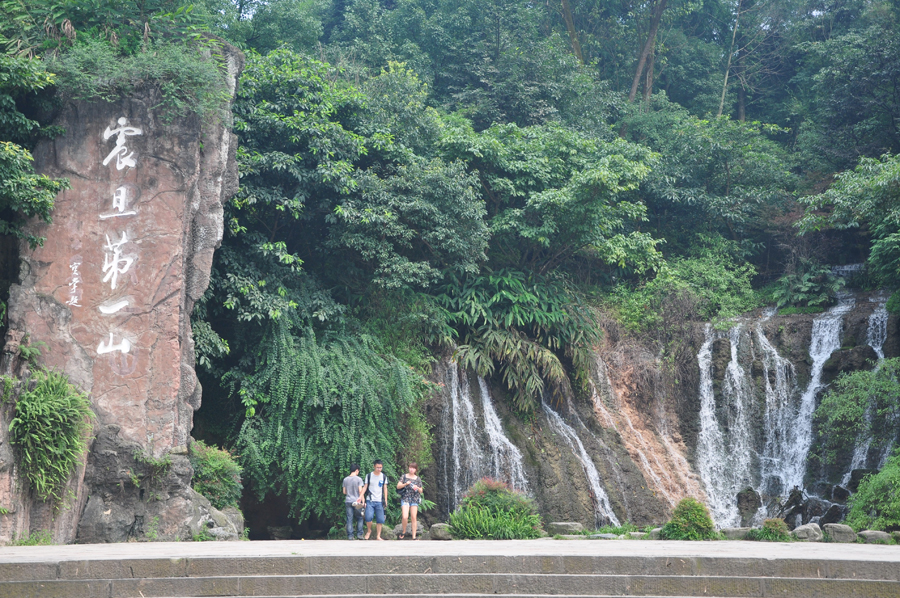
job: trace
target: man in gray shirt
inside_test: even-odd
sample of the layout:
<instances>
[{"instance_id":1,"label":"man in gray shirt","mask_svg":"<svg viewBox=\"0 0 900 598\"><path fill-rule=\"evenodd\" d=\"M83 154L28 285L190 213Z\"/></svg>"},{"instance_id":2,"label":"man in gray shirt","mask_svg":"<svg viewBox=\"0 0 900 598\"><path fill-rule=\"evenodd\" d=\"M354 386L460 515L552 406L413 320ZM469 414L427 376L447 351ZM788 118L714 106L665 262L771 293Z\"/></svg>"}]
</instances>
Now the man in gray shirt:
<instances>
[{"instance_id":1,"label":"man in gray shirt","mask_svg":"<svg viewBox=\"0 0 900 598\"><path fill-rule=\"evenodd\" d=\"M353 530L354 518L356 521L357 526L356 538L362 539L363 535L363 521L365 501L361 496L360 491L363 485L363 481L359 476L360 466L355 463L350 466L351 470L351 474L343 479L342 491L345 495L346 519L346 529L349 541L354 539Z\"/></svg>"}]
</instances>

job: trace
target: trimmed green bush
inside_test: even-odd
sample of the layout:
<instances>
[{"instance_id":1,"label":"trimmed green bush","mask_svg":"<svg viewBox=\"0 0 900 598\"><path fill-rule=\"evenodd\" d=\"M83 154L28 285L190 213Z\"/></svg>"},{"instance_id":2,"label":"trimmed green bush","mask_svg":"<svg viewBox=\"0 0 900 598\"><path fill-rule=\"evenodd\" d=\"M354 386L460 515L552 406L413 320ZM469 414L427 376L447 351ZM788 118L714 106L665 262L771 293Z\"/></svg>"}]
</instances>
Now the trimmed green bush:
<instances>
[{"instance_id":1,"label":"trimmed green bush","mask_svg":"<svg viewBox=\"0 0 900 598\"><path fill-rule=\"evenodd\" d=\"M35 370L24 384L23 391L16 402L15 415L9 427L11 441L18 451L20 468L37 497L42 500L62 500L66 483L85 453L94 415L91 410L89 397L70 383L64 374L50 370Z\"/></svg>"},{"instance_id":2,"label":"trimmed green bush","mask_svg":"<svg viewBox=\"0 0 900 598\"><path fill-rule=\"evenodd\" d=\"M718 539L718 534L715 529L712 519L706 506L694 498L689 497L681 500L676 507L671 520L663 526L660 534L661 538L669 540L697 540Z\"/></svg>"},{"instance_id":3,"label":"trimmed green bush","mask_svg":"<svg viewBox=\"0 0 900 598\"><path fill-rule=\"evenodd\" d=\"M755 541L788 542L793 541L786 523L781 519L775 518L765 520L761 529L751 529L746 538L746 539Z\"/></svg>"},{"instance_id":4,"label":"trimmed green bush","mask_svg":"<svg viewBox=\"0 0 900 598\"><path fill-rule=\"evenodd\" d=\"M202 441L192 441L189 459L194 470L192 481L193 488L208 499L214 507L220 510L229 507L237 507L243 490L241 479L242 468L236 461L234 456L226 450L207 445Z\"/></svg>"},{"instance_id":5,"label":"trimmed green bush","mask_svg":"<svg viewBox=\"0 0 900 598\"><path fill-rule=\"evenodd\" d=\"M900 529L900 449L897 449L877 474L867 476L860 482L857 493L851 496L849 502L851 508L845 522L856 531L868 529L872 530L889 531Z\"/></svg>"},{"instance_id":6,"label":"trimmed green bush","mask_svg":"<svg viewBox=\"0 0 900 598\"><path fill-rule=\"evenodd\" d=\"M457 539L529 539L541 537L543 533L540 517L537 512L535 503L532 499L519 492L509 488L505 483L488 478L482 478L469 489L454 513L450 515L450 533Z\"/></svg>"}]
</instances>

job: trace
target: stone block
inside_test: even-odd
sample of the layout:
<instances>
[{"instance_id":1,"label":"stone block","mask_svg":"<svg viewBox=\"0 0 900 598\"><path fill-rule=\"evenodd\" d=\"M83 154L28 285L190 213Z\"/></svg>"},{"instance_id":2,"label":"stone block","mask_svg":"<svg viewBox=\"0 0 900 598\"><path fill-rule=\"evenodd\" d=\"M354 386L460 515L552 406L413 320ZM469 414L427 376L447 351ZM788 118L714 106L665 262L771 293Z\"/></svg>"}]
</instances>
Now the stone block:
<instances>
[{"instance_id":1,"label":"stone block","mask_svg":"<svg viewBox=\"0 0 900 598\"><path fill-rule=\"evenodd\" d=\"M899 544L900 544L900 531L895 531L891 533L891 535L895 541Z\"/></svg>"},{"instance_id":2,"label":"stone block","mask_svg":"<svg viewBox=\"0 0 900 598\"><path fill-rule=\"evenodd\" d=\"M821 528L816 523L810 523L808 524L799 526L794 529L791 533L795 538L801 541L814 542L820 542L824 538Z\"/></svg>"},{"instance_id":3,"label":"stone block","mask_svg":"<svg viewBox=\"0 0 900 598\"><path fill-rule=\"evenodd\" d=\"M629 532L627 535L628 539L644 539L649 534L642 532Z\"/></svg>"},{"instance_id":4,"label":"stone block","mask_svg":"<svg viewBox=\"0 0 900 598\"><path fill-rule=\"evenodd\" d=\"M727 540L744 540L747 536L752 528L748 527L738 527L736 528L724 528L720 530Z\"/></svg>"},{"instance_id":5,"label":"stone block","mask_svg":"<svg viewBox=\"0 0 900 598\"><path fill-rule=\"evenodd\" d=\"M653 529L649 532L649 539L654 540L660 540L661 538L661 534L662 528L658 527Z\"/></svg>"},{"instance_id":6,"label":"stone block","mask_svg":"<svg viewBox=\"0 0 900 598\"><path fill-rule=\"evenodd\" d=\"M846 525L834 523L829 523L824 525L824 533L828 535L831 540L838 543L855 543L857 540L857 535L852 528Z\"/></svg>"},{"instance_id":7,"label":"stone block","mask_svg":"<svg viewBox=\"0 0 900 598\"><path fill-rule=\"evenodd\" d=\"M449 524L443 523L438 523L433 525L430 529L430 533L431 539L436 540L451 540L452 538L449 531Z\"/></svg>"},{"instance_id":8,"label":"stone block","mask_svg":"<svg viewBox=\"0 0 900 598\"><path fill-rule=\"evenodd\" d=\"M606 540L619 539L619 535L608 533L602 533L600 534L592 534L586 537L594 539L602 539Z\"/></svg>"},{"instance_id":9,"label":"stone block","mask_svg":"<svg viewBox=\"0 0 900 598\"><path fill-rule=\"evenodd\" d=\"M584 529L581 523L577 522L552 522L547 524L546 529L547 533L551 535L562 535L582 532Z\"/></svg>"},{"instance_id":10,"label":"stone block","mask_svg":"<svg viewBox=\"0 0 900 598\"><path fill-rule=\"evenodd\" d=\"M891 534L882 531L868 530L858 532L858 536L862 538L868 544L879 544L890 543L892 539Z\"/></svg>"}]
</instances>

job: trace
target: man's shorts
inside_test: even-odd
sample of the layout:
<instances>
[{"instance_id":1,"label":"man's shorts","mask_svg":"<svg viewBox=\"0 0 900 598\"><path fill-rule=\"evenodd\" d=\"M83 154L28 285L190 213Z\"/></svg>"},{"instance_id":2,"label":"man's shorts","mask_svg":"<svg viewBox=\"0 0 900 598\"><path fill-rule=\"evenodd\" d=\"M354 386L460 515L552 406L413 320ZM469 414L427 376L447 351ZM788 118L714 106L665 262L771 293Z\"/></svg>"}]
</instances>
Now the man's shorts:
<instances>
[{"instance_id":1,"label":"man's shorts","mask_svg":"<svg viewBox=\"0 0 900 598\"><path fill-rule=\"evenodd\" d=\"M365 515L365 521L370 523L374 519L377 524L384 524L385 521L384 506L382 502L369 502L366 504Z\"/></svg>"}]
</instances>

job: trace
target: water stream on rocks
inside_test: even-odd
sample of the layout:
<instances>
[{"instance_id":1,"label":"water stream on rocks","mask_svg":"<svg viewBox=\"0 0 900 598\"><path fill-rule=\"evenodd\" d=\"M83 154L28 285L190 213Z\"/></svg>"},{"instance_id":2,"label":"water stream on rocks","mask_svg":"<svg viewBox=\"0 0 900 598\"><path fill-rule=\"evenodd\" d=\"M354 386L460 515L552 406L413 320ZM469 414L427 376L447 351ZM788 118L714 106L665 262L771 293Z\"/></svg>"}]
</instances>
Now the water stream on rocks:
<instances>
[{"instance_id":1,"label":"water stream on rocks","mask_svg":"<svg viewBox=\"0 0 900 598\"><path fill-rule=\"evenodd\" d=\"M595 523L598 527L610 523L619 527L620 522L613 511L599 474L593 461L587 452L582 441L573 427L568 424L558 412L553 409L543 399L542 408L552 429L558 436L562 437L582 466L591 489L595 515ZM586 429L583 423L569 404L570 416L581 429Z\"/></svg>"},{"instance_id":2,"label":"water stream on rocks","mask_svg":"<svg viewBox=\"0 0 900 598\"><path fill-rule=\"evenodd\" d=\"M887 335L888 314L884 297L875 297L870 300L879 303L868 319L866 342L875 352L878 358L878 368L885 357L883 348ZM850 482L852 471L856 469L865 468L871 446L871 437L867 441L855 447L850 466L842 478L841 484L846 487ZM865 414L866 419L870 421L873 416L872 405L868 405ZM885 453L889 455L892 447L890 445ZM881 462L875 465L881 466Z\"/></svg>"}]
</instances>

